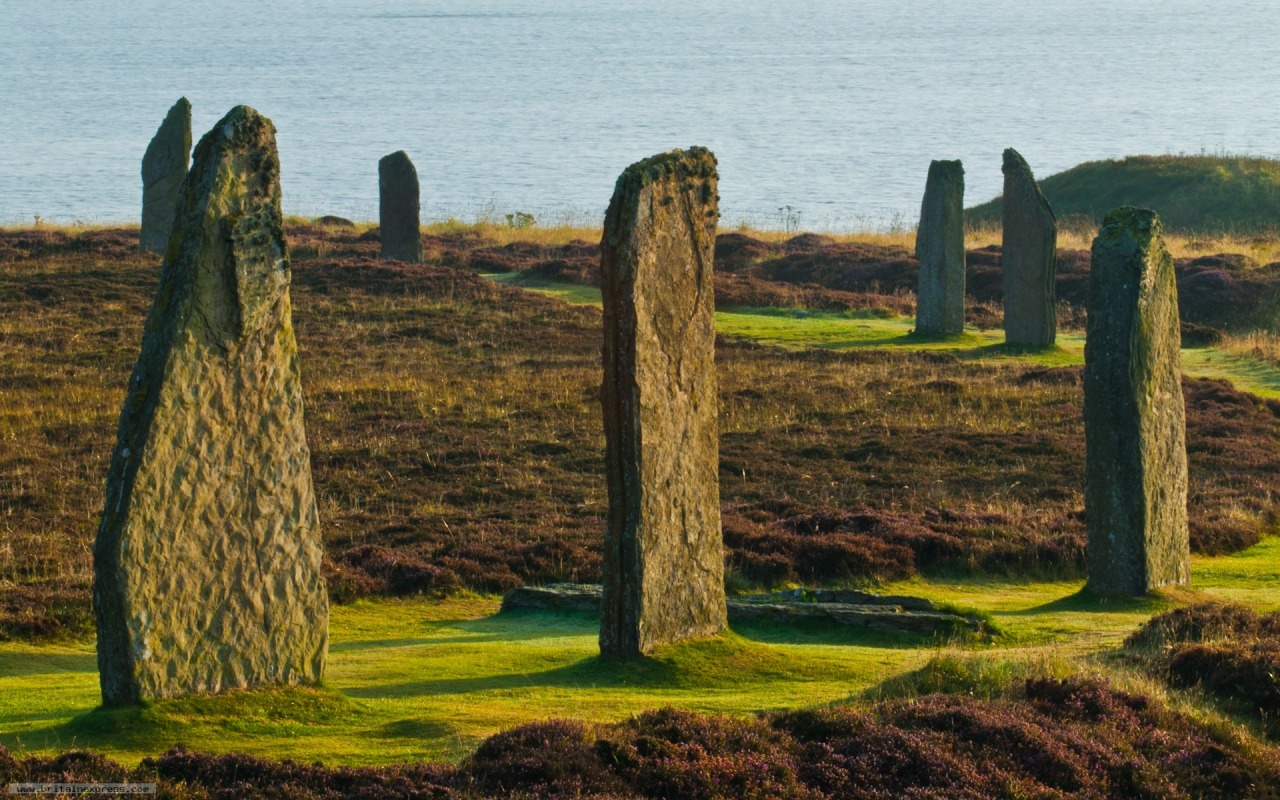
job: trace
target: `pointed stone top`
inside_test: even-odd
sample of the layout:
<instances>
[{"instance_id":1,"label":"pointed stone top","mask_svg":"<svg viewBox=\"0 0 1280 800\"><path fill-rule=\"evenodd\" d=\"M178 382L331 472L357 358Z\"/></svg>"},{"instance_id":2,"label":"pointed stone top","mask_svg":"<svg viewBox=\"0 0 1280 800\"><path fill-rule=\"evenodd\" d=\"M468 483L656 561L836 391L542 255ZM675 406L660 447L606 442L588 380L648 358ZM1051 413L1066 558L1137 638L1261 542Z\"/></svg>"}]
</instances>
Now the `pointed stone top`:
<instances>
[{"instance_id":1,"label":"pointed stone top","mask_svg":"<svg viewBox=\"0 0 1280 800\"><path fill-rule=\"evenodd\" d=\"M191 170L184 183L175 219L175 232L166 251L166 268L189 274L196 281L198 302L210 304L202 313L211 334L220 340L235 339L259 327L275 302L288 289L289 265L281 211L280 170L273 122L248 106L236 106L214 125L195 148Z\"/></svg>"},{"instance_id":2,"label":"pointed stone top","mask_svg":"<svg viewBox=\"0 0 1280 800\"><path fill-rule=\"evenodd\" d=\"M1003 172L1007 173L1016 170L1020 172L1024 172L1029 175L1031 172L1029 166L1023 157L1014 148L1006 148L1003 152Z\"/></svg>"},{"instance_id":3,"label":"pointed stone top","mask_svg":"<svg viewBox=\"0 0 1280 800\"><path fill-rule=\"evenodd\" d=\"M403 149L382 157L379 162L380 167L386 166L388 167L402 165L407 165L410 169L414 166L412 161L408 155Z\"/></svg>"}]
</instances>

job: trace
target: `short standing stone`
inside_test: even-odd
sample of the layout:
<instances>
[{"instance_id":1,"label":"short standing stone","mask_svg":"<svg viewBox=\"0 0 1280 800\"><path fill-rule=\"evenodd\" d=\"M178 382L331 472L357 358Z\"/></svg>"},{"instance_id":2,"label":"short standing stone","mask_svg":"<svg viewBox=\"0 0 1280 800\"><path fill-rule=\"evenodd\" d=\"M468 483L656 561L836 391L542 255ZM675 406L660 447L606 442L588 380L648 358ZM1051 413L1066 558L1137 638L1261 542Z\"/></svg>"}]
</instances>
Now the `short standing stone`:
<instances>
[{"instance_id":1,"label":"short standing stone","mask_svg":"<svg viewBox=\"0 0 1280 800\"><path fill-rule=\"evenodd\" d=\"M140 246L143 251L165 253L171 235L180 191L187 172L192 146L192 120L190 103L184 96L173 105L145 152L142 163L143 196Z\"/></svg>"},{"instance_id":2,"label":"short standing stone","mask_svg":"<svg viewBox=\"0 0 1280 800\"><path fill-rule=\"evenodd\" d=\"M382 260L421 261L420 216L420 188L415 166L404 151L398 151L380 159L379 165L381 256Z\"/></svg>"},{"instance_id":3,"label":"short standing stone","mask_svg":"<svg viewBox=\"0 0 1280 800\"><path fill-rule=\"evenodd\" d=\"M1054 345L1056 334L1056 219L1048 202L1040 190L1026 161L1013 148L1004 150L1003 231L1002 261L1004 296L1004 324L1007 342L1033 346Z\"/></svg>"},{"instance_id":4,"label":"short standing stone","mask_svg":"<svg viewBox=\"0 0 1280 800\"><path fill-rule=\"evenodd\" d=\"M644 655L660 644L720 632L727 626L718 482L717 390L714 361L713 252L718 214L717 176L715 156L701 147L663 153L628 167L618 179L605 221L602 243L602 281L604 334L602 398L606 433L609 510L605 540L604 577L600 647L603 654L624 657Z\"/></svg>"},{"instance_id":5,"label":"short standing stone","mask_svg":"<svg viewBox=\"0 0 1280 800\"><path fill-rule=\"evenodd\" d=\"M1184 584L1189 580L1189 551L1184 399L1181 389L1179 319L1173 263L1163 243L1160 219L1150 210L1122 208L1108 214L1092 246L1084 375L1086 447L1086 503L1088 588L1100 594L1141 594L1157 587Z\"/></svg>"},{"instance_id":6,"label":"short standing stone","mask_svg":"<svg viewBox=\"0 0 1280 800\"><path fill-rule=\"evenodd\" d=\"M963 333L964 315L965 265L963 216L964 172L961 161L935 161L930 165L917 234L915 251L919 264L916 322L915 332L952 335Z\"/></svg>"},{"instance_id":7,"label":"short standing stone","mask_svg":"<svg viewBox=\"0 0 1280 800\"><path fill-rule=\"evenodd\" d=\"M104 703L112 704L270 683L311 683L320 680L327 652L327 596L320 572L322 552L303 418L303 401L289 295L290 271L280 209L279 163L272 123L248 107L233 108L200 142L181 194L174 231L144 335L140 357L128 385L106 487L105 507L94 549L98 661Z\"/></svg>"}]
</instances>

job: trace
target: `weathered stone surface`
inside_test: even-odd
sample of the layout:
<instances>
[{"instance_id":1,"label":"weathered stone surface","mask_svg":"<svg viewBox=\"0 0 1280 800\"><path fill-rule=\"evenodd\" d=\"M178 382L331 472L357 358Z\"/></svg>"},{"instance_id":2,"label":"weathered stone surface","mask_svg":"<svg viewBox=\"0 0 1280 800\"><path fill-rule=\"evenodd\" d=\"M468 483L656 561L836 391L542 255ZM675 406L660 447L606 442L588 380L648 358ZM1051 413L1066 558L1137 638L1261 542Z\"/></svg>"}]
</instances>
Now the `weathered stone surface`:
<instances>
[{"instance_id":1,"label":"weathered stone surface","mask_svg":"<svg viewBox=\"0 0 1280 800\"><path fill-rule=\"evenodd\" d=\"M963 219L964 172L961 161L934 161L930 165L916 240L915 253L919 263L919 274L915 332L952 335L962 333L964 321L965 261Z\"/></svg>"},{"instance_id":2,"label":"weathered stone surface","mask_svg":"<svg viewBox=\"0 0 1280 800\"><path fill-rule=\"evenodd\" d=\"M1003 231L1002 260L1004 299L1004 325L1007 342L1032 346L1048 346L1054 344L1056 336L1056 219L1048 202L1040 190L1028 165L1018 152L1009 147L1003 153Z\"/></svg>"},{"instance_id":3,"label":"weathered stone surface","mask_svg":"<svg viewBox=\"0 0 1280 800\"><path fill-rule=\"evenodd\" d=\"M629 166L619 178L605 219L601 260L604 330L602 397L606 435L609 508L604 557L604 601L599 645L604 654L625 657L644 655L657 645L685 638L715 634L726 626L718 476L717 388L714 362L713 253L718 213L716 160L709 150L696 148L667 152Z\"/></svg>"},{"instance_id":4,"label":"weathered stone surface","mask_svg":"<svg viewBox=\"0 0 1280 800\"><path fill-rule=\"evenodd\" d=\"M175 214L182 185L187 174L192 145L192 112L190 102L183 96L171 108L145 151L141 168L143 192L140 244L141 250L159 253L165 252L173 229Z\"/></svg>"},{"instance_id":5,"label":"weathered stone surface","mask_svg":"<svg viewBox=\"0 0 1280 800\"><path fill-rule=\"evenodd\" d=\"M861 591L820 590L796 590L771 594L727 599L727 617L730 622L769 622L786 624L808 620L821 620L847 626L894 632L931 635L961 632L985 632L983 620L941 610L929 601L921 598L875 595ZM520 587L507 593L503 598L502 610L533 609L567 612L599 613L602 602L602 586L590 584L554 584L541 587Z\"/></svg>"},{"instance_id":6,"label":"weathered stone surface","mask_svg":"<svg viewBox=\"0 0 1280 800\"><path fill-rule=\"evenodd\" d=\"M200 142L183 191L157 294L145 328L141 354L128 386L106 487L105 507L94 549L99 670L104 703L114 704L267 683L312 683L321 677L327 650L327 597L321 573L321 541L303 421L303 401L289 295L290 271L280 209L279 166L272 123L248 107L233 108Z\"/></svg>"},{"instance_id":7,"label":"weathered stone surface","mask_svg":"<svg viewBox=\"0 0 1280 800\"><path fill-rule=\"evenodd\" d=\"M416 169L405 151L398 151L382 158L379 165L381 259L386 260L397 260L415 262L421 262L420 215L420 188Z\"/></svg>"},{"instance_id":8,"label":"weathered stone surface","mask_svg":"<svg viewBox=\"0 0 1280 800\"><path fill-rule=\"evenodd\" d=\"M1084 374L1086 447L1086 503L1088 588L1102 594L1142 594L1156 587L1188 583L1187 469L1184 402L1181 386L1179 320L1173 263L1163 243L1161 223L1153 211L1121 207L1107 215L1092 248Z\"/></svg>"}]
</instances>

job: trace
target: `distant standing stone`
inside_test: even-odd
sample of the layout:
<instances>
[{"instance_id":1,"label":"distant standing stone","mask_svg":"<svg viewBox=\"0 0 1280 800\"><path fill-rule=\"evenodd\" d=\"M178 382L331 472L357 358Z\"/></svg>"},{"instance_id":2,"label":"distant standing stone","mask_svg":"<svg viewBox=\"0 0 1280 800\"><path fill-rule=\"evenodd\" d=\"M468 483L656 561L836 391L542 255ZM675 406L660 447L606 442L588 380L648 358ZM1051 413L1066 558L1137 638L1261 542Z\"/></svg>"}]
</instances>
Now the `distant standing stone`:
<instances>
[{"instance_id":1,"label":"distant standing stone","mask_svg":"<svg viewBox=\"0 0 1280 800\"><path fill-rule=\"evenodd\" d=\"M1188 475L1185 439L1185 409L1181 387L1179 319L1173 263L1163 243L1161 222L1153 211L1123 207L1108 214L1092 246L1084 375L1086 448L1086 503L1088 589L1101 594L1142 594L1157 587L1185 584L1189 581L1189 538L1186 508Z\"/></svg>"},{"instance_id":2,"label":"distant standing stone","mask_svg":"<svg viewBox=\"0 0 1280 800\"><path fill-rule=\"evenodd\" d=\"M143 251L162 253L166 251L173 226L180 191L187 172L192 146L192 114L190 102L183 96L171 108L145 151L142 163L143 196L140 247Z\"/></svg>"},{"instance_id":3,"label":"distant standing stone","mask_svg":"<svg viewBox=\"0 0 1280 800\"><path fill-rule=\"evenodd\" d=\"M1033 346L1048 346L1054 344L1056 335L1056 219L1048 202L1040 190L1026 161L1011 147L1003 152L1003 232L1002 260L1004 297L1004 325L1007 342Z\"/></svg>"},{"instance_id":4,"label":"distant standing stone","mask_svg":"<svg viewBox=\"0 0 1280 800\"><path fill-rule=\"evenodd\" d=\"M963 332L964 316L965 264L963 214L964 172L961 161L934 161L930 165L917 234L915 251L919 264L916 323L915 330L920 333L958 334Z\"/></svg>"},{"instance_id":5,"label":"distant standing stone","mask_svg":"<svg viewBox=\"0 0 1280 800\"><path fill-rule=\"evenodd\" d=\"M379 165L380 215L381 255L382 260L421 261L420 216L420 188L415 166L404 151L398 151L380 159Z\"/></svg>"},{"instance_id":6,"label":"distant standing stone","mask_svg":"<svg viewBox=\"0 0 1280 800\"><path fill-rule=\"evenodd\" d=\"M604 579L600 647L604 655L638 657L665 643L720 632L727 626L718 481L718 405L714 357L713 253L718 215L716 159L706 148L669 151L629 166L618 179L605 221L602 242L602 282L604 333L602 398L605 424L609 510L605 540Z\"/></svg>"},{"instance_id":7,"label":"distant standing stone","mask_svg":"<svg viewBox=\"0 0 1280 800\"><path fill-rule=\"evenodd\" d=\"M181 194L174 232L144 334L141 353L127 389L106 486L105 507L94 549L98 660L103 700L108 705L262 684L314 683L321 678L327 651L327 597L321 573L321 541L304 427L297 347L291 322L290 271L280 209L279 165L272 122L241 105L227 114L200 142Z\"/></svg>"}]
</instances>

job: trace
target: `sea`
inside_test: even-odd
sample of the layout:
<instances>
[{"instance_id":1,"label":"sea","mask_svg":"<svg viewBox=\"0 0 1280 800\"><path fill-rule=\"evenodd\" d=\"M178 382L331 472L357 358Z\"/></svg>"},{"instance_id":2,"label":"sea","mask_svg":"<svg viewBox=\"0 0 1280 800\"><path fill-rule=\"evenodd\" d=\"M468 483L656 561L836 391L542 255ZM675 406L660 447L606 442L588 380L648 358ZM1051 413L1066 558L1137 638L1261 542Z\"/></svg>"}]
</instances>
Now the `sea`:
<instances>
[{"instance_id":1,"label":"sea","mask_svg":"<svg viewBox=\"0 0 1280 800\"><path fill-rule=\"evenodd\" d=\"M282 164L283 202L286 214L376 220L378 158L403 148L418 166L426 219L501 220L519 211L539 224L599 225L618 174L631 162L678 146L705 145L720 159L722 224L833 231L908 228L915 224L930 159L963 159L968 205L1000 194L1002 149L1016 147L1042 178L1086 161L1136 154L1280 155L1280 3L1275 0L825 0L61 0L0 0L0 224L136 222L140 215L140 157L170 105L181 95L193 102L196 140L234 105L249 104L275 121Z\"/></svg>"}]
</instances>

